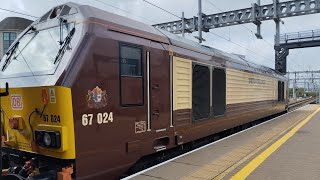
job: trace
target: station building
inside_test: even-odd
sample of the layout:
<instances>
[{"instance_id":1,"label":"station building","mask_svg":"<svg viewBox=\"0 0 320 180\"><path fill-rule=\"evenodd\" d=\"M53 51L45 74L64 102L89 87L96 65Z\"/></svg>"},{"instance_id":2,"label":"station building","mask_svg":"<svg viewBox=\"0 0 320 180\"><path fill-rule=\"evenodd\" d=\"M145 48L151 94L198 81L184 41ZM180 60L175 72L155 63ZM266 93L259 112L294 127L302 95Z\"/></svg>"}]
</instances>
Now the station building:
<instances>
[{"instance_id":1,"label":"station building","mask_svg":"<svg viewBox=\"0 0 320 180\"><path fill-rule=\"evenodd\" d=\"M19 17L7 17L0 22L0 60L4 55L5 53L13 42L23 30L27 28L33 21L31 21L31 20Z\"/></svg>"}]
</instances>

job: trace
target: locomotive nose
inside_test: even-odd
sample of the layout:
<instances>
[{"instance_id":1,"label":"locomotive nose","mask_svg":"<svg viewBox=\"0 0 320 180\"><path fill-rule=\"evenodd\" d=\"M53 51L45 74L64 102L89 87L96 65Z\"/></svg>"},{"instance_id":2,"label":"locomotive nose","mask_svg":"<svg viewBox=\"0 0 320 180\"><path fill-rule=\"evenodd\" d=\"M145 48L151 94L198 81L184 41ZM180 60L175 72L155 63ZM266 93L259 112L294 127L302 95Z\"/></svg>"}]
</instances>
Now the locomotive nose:
<instances>
[{"instance_id":1,"label":"locomotive nose","mask_svg":"<svg viewBox=\"0 0 320 180\"><path fill-rule=\"evenodd\" d=\"M69 88L52 86L50 87L13 88L10 89L10 95L1 98L2 106L2 123L3 125L1 134L5 147L46 155L58 158L75 158L74 141L74 129L72 109L71 91Z\"/></svg>"}]
</instances>

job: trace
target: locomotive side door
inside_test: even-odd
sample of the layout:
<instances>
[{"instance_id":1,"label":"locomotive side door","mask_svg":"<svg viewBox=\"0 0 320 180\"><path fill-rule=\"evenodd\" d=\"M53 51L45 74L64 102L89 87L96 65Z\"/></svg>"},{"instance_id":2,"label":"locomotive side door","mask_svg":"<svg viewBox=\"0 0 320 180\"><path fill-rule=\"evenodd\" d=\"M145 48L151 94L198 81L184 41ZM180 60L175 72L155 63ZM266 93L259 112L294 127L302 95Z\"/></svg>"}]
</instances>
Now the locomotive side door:
<instances>
[{"instance_id":1,"label":"locomotive side door","mask_svg":"<svg viewBox=\"0 0 320 180\"><path fill-rule=\"evenodd\" d=\"M161 131L166 131L169 126L170 122L170 70L169 55L167 51L163 47L160 43L155 42L151 41L150 48L147 54L147 67L149 63L149 93L150 100L149 98L150 105L149 103L150 126L150 130Z\"/></svg>"}]
</instances>

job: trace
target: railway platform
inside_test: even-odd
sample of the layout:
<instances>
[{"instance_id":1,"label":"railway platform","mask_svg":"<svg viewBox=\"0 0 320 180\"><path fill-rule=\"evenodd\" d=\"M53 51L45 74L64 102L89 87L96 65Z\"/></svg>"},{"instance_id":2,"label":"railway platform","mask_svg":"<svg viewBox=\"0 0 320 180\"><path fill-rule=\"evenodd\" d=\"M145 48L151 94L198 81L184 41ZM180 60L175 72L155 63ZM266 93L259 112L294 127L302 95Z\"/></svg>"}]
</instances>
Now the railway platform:
<instances>
[{"instance_id":1,"label":"railway platform","mask_svg":"<svg viewBox=\"0 0 320 180\"><path fill-rule=\"evenodd\" d=\"M161 179L168 180L193 180L216 179L313 179L320 179L320 117L320 105L307 105L303 107L263 123L207 145L183 155L143 171L138 174L128 177L128 179L139 180L157 180Z\"/></svg>"}]
</instances>

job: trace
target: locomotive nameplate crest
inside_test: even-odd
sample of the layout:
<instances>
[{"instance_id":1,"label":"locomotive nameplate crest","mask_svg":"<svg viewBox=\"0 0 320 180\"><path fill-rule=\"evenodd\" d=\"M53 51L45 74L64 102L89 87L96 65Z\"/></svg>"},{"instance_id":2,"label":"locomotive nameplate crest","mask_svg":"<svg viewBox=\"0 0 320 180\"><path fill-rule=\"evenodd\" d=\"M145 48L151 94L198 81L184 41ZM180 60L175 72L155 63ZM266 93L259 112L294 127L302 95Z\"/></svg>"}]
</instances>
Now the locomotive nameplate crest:
<instances>
[{"instance_id":1,"label":"locomotive nameplate crest","mask_svg":"<svg viewBox=\"0 0 320 180\"><path fill-rule=\"evenodd\" d=\"M103 90L97 86L92 90L88 90L87 99L87 104L89 108L92 108L99 109L104 107L107 106L107 98L108 98L105 90Z\"/></svg>"}]
</instances>

